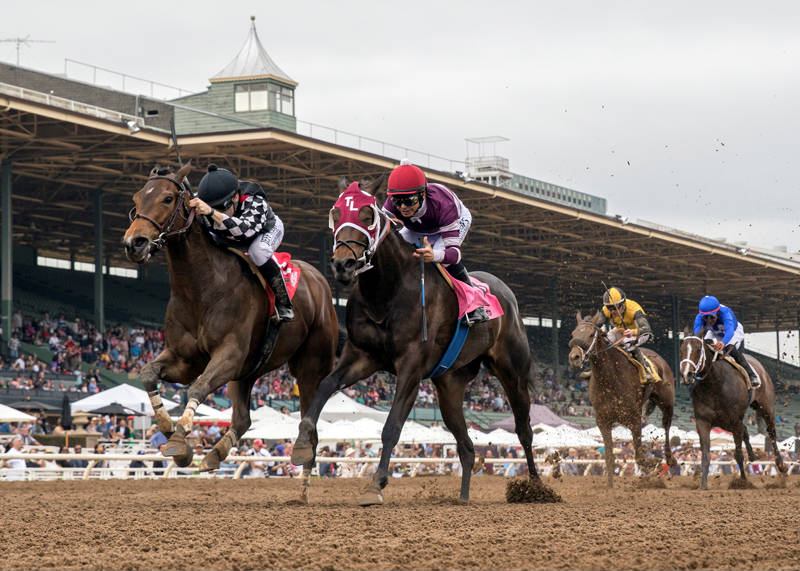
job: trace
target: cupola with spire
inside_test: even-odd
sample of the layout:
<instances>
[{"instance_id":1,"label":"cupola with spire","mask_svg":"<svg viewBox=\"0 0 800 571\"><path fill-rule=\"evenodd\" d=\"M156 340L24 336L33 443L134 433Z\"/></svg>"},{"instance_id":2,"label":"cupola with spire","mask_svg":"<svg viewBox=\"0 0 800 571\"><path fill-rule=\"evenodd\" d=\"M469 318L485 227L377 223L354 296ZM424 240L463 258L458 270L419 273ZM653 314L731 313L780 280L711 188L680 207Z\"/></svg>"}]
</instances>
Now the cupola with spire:
<instances>
[{"instance_id":1,"label":"cupola with spire","mask_svg":"<svg viewBox=\"0 0 800 571\"><path fill-rule=\"evenodd\" d=\"M255 16L251 16L251 25L247 38L236 56L221 70L209 79L210 85L207 91L173 100L180 105L208 112L204 114L176 107L175 114L176 129L180 135L259 128L255 125L296 131L295 104L294 92L298 83L279 67L266 51L258 35L255 24Z\"/></svg>"}]
</instances>

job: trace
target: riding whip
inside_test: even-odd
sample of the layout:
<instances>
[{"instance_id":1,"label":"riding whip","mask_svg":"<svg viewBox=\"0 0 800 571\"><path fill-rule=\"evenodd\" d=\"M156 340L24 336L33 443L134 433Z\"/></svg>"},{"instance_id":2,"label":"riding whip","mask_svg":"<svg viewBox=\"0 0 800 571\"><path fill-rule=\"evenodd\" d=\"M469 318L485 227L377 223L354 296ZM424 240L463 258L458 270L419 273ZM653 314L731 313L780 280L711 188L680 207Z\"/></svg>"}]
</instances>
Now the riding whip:
<instances>
[{"instance_id":1,"label":"riding whip","mask_svg":"<svg viewBox=\"0 0 800 571\"><path fill-rule=\"evenodd\" d=\"M420 256L420 274L421 296L422 318L422 342L427 342L428 337L427 332L427 324L425 292L425 261L423 256Z\"/></svg>"}]
</instances>

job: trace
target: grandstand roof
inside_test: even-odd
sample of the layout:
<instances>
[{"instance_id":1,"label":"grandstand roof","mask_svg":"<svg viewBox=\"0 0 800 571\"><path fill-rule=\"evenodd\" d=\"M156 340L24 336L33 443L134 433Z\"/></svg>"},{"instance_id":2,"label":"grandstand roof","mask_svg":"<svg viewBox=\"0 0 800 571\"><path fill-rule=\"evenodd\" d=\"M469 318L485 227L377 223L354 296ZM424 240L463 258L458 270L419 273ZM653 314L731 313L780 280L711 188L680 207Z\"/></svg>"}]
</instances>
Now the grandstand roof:
<instances>
[{"instance_id":1,"label":"grandstand roof","mask_svg":"<svg viewBox=\"0 0 800 571\"><path fill-rule=\"evenodd\" d=\"M558 282L557 294L562 316L597 308L602 290L601 281L621 285L631 297L641 301L659 326L669 326L671 294L681 301L681 320L687 322L699 296L712 292L734 307L749 331L796 328L800 319L800 298L795 291L800 264L787 255L750 250L646 223L635 223L559 205L509 190L462 179L453 172L425 169L430 179L453 187L471 210L475 219L464 252L468 268L489 270L506 280L518 296L524 315L550 317L554 279ZM0 83L0 153L14 161L14 242L33 246L42 251L92 258L94 235L90 197L97 188L105 190L105 248L114 262L125 265L119 241L126 227L132 194L143 184L153 164L175 161L170 138L167 132L144 125L142 119L120 112L63 100ZM270 199L287 226L286 246L294 255L320 265L329 257L330 240L326 216L337 195L337 181L342 175L352 178L373 177L397 165L397 160L379 154L276 129L252 129L234 132L182 136L178 140L183 159L192 158L199 170L212 161L263 183L270 193Z\"/></svg>"}]
</instances>

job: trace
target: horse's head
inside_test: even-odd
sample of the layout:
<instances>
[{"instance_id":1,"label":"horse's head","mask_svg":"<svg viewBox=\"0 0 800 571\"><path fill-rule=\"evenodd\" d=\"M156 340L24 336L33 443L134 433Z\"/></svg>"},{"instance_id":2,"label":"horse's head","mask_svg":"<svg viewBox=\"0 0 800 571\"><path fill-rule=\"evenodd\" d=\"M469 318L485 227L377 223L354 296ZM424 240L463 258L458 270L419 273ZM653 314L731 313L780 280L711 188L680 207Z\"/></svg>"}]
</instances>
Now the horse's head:
<instances>
[{"instance_id":1,"label":"horse's head","mask_svg":"<svg viewBox=\"0 0 800 571\"><path fill-rule=\"evenodd\" d=\"M345 179L340 180L339 186L341 193L329 214L329 226L333 232L334 242L331 264L335 278L344 285L349 285L360 272L370 268L369 261L382 237L382 233L386 228L386 216L381 213L376 196L377 191L385 184L385 177L381 177L367 184L355 182L348 185Z\"/></svg>"},{"instance_id":2,"label":"horse's head","mask_svg":"<svg viewBox=\"0 0 800 571\"><path fill-rule=\"evenodd\" d=\"M705 375L706 367L710 364L709 360L706 356L706 344L700 337L687 335L683 339L681 343L679 353L682 358L679 365L679 370L683 384L689 385L693 385L697 377L701 377Z\"/></svg>"},{"instance_id":3,"label":"horse's head","mask_svg":"<svg viewBox=\"0 0 800 571\"><path fill-rule=\"evenodd\" d=\"M174 232L174 226L178 218L183 218L184 222L189 221L186 205L190 192L184 180L192 169L191 163L186 163L174 174L171 169L155 167L144 186L133 195L134 206L130 212L130 224L123 237L123 242L128 260L139 263L145 263L152 254L163 246L165 238Z\"/></svg>"},{"instance_id":4,"label":"horse's head","mask_svg":"<svg viewBox=\"0 0 800 571\"><path fill-rule=\"evenodd\" d=\"M589 356L597 347L597 341L602 332L591 316L582 317L580 310L576 315L576 326L571 335L571 339L569 343L570 349L568 357L569 363L572 368L576 369L580 368Z\"/></svg>"}]
</instances>

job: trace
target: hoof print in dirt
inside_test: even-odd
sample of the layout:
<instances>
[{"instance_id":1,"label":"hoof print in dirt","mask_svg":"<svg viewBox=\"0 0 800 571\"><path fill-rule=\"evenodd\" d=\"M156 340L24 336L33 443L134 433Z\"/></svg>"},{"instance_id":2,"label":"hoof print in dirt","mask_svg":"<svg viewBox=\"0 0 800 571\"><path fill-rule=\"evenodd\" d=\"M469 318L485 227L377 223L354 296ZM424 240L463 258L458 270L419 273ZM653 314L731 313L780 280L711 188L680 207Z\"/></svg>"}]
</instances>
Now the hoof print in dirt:
<instances>
[{"instance_id":1,"label":"hoof print in dirt","mask_svg":"<svg viewBox=\"0 0 800 571\"><path fill-rule=\"evenodd\" d=\"M557 503L563 501L560 495L551 488L538 480L532 480L527 479L515 479L508 482L506 488L506 499L508 503Z\"/></svg>"},{"instance_id":2,"label":"hoof print in dirt","mask_svg":"<svg viewBox=\"0 0 800 571\"><path fill-rule=\"evenodd\" d=\"M766 489L783 489L787 488L787 479L784 477L779 477L766 483L764 487Z\"/></svg>"},{"instance_id":3,"label":"hoof print in dirt","mask_svg":"<svg viewBox=\"0 0 800 571\"><path fill-rule=\"evenodd\" d=\"M757 489L755 485L748 480L743 479L739 478L734 478L730 483L728 487L729 489L740 490L750 490Z\"/></svg>"}]
</instances>

